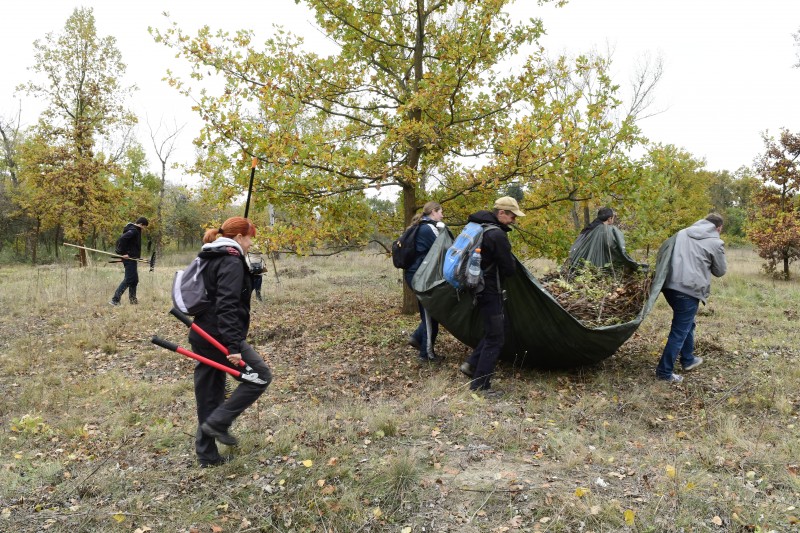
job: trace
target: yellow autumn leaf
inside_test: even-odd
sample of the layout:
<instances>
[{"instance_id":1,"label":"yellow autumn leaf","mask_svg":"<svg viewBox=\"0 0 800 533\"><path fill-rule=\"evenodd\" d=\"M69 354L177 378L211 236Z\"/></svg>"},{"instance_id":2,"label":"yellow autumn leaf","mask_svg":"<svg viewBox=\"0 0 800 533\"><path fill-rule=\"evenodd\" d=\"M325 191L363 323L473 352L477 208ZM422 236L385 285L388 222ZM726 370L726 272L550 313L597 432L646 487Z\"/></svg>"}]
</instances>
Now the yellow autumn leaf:
<instances>
[{"instance_id":1,"label":"yellow autumn leaf","mask_svg":"<svg viewBox=\"0 0 800 533\"><path fill-rule=\"evenodd\" d=\"M302 461L302 463L301 464L307 468L311 468L309 467L313 466L313 461L309 459Z\"/></svg>"},{"instance_id":2,"label":"yellow autumn leaf","mask_svg":"<svg viewBox=\"0 0 800 533\"><path fill-rule=\"evenodd\" d=\"M317 484L319 487L323 487L325 485L326 481L323 479L319 479L318 481L317 479Z\"/></svg>"},{"instance_id":3,"label":"yellow autumn leaf","mask_svg":"<svg viewBox=\"0 0 800 533\"><path fill-rule=\"evenodd\" d=\"M625 522L627 525L632 526L634 523L635 512L633 510L629 509L623 512L625 513L623 514Z\"/></svg>"},{"instance_id":4,"label":"yellow autumn leaf","mask_svg":"<svg viewBox=\"0 0 800 533\"><path fill-rule=\"evenodd\" d=\"M112 518L119 523L123 522L125 520L125 516L122 514L119 513L112 515Z\"/></svg>"},{"instance_id":5,"label":"yellow autumn leaf","mask_svg":"<svg viewBox=\"0 0 800 533\"><path fill-rule=\"evenodd\" d=\"M411 533L412 529L411 527L405 527L401 529L401 533Z\"/></svg>"},{"instance_id":6,"label":"yellow autumn leaf","mask_svg":"<svg viewBox=\"0 0 800 533\"><path fill-rule=\"evenodd\" d=\"M586 488L581 487L577 487L575 491L575 496L579 498L580 498L589 493L590 493L590 490Z\"/></svg>"},{"instance_id":7,"label":"yellow autumn leaf","mask_svg":"<svg viewBox=\"0 0 800 533\"><path fill-rule=\"evenodd\" d=\"M668 477L673 478L676 476L676 471L675 467L671 465L667 465L665 468L665 471Z\"/></svg>"},{"instance_id":8,"label":"yellow autumn leaf","mask_svg":"<svg viewBox=\"0 0 800 533\"><path fill-rule=\"evenodd\" d=\"M723 522L721 518L720 517L715 515L711 520L712 523L717 526L722 526L723 524Z\"/></svg>"},{"instance_id":9,"label":"yellow autumn leaf","mask_svg":"<svg viewBox=\"0 0 800 533\"><path fill-rule=\"evenodd\" d=\"M380 508L378 507L377 507L373 509L372 513L374 518L379 519L383 514Z\"/></svg>"}]
</instances>

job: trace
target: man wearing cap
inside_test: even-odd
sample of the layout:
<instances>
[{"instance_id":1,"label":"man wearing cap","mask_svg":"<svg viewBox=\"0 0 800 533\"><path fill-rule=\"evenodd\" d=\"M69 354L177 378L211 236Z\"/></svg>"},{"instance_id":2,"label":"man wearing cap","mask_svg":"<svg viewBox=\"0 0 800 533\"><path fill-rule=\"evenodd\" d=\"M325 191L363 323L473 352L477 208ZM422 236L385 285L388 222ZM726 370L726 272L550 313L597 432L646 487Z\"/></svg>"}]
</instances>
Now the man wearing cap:
<instances>
[{"instance_id":1,"label":"man wearing cap","mask_svg":"<svg viewBox=\"0 0 800 533\"><path fill-rule=\"evenodd\" d=\"M144 217L140 217L133 223L127 223L121 236L118 240L115 251L117 255L121 256L124 268L124 278L112 297L110 304L116 306L120 305L121 298L127 288L129 292L129 300L131 304L138 304L137 294L138 278L137 263L136 259L140 258L141 252L141 239L142 229L149 225L148 219Z\"/></svg>"},{"instance_id":2,"label":"man wearing cap","mask_svg":"<svg viewBox=\"0 0 800 533\"><path fill-rule=\"evenodd\" d=\"M515 273L515 261L511 251L511 245L506 233L511 232L511 226L517 217L525 216L514 198L506 196L496 200L493 211L481 210L468 217L469 222L493 225L503 231L488 229L484 230L481 246L481 268L484 274L484 289L476 295L476 300L482 319L484 330L484 336L468 358L460 367L461 372L472 378L470 385L471 390L482 391L487 396L496 396L502 393L491 388L491 378L505 340L507 324L504 313L502 281Z\"/></svg>"}]
</instances>

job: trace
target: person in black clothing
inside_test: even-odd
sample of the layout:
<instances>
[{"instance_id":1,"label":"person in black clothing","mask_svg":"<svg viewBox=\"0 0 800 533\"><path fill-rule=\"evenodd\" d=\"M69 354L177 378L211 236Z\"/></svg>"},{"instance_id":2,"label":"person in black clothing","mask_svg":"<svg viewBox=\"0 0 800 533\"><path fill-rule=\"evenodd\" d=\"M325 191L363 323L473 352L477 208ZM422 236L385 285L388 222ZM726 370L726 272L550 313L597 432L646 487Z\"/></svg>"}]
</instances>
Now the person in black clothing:
<instances>
[{"instance_id":1,"label":"person in black clothing","mask_svg":"<svg viewBox=\"0 0 800 533\"><path fill-rule=\"evenodd\" d=\"M405 271L404 278L409 288L413 278L439 234L446 226L441 221L443 217L443 208L438 202L430 201L425 204L421 215L416 215L411 224L420 224L415 241L416 258L413 264ZM419 359L420 363L440 362L441 358L434 352L434 345L438 335L439 323L423 308L422 303L418 301L418 307L421 320L419 325L409 338L409 344L419 350Z\"/></svg>"},{"instance_id":2,"label":"person in black clothing","mask_svg":"<svg viewBox=\"0 0 800 533\"><path fill-rule=\"evenodd\" d=\"M209 261L203 273L211 305L207 310L195 316L194 322L224 346L230 352L227 357L192 329L189 334L189 341L194 352L221 363L237 368L240 360L244 360L265 384L257 384L239 379L240 383L226 401L225 396L225 383L226 373L207 365L198 363L194 372L194 387L197 406L198 426L196 437L196 453L201 467L215 466L227 460L220 455L215 440L232 447L239 443L228 431L237 417L263 394L272 379L271 371L260 355L245 340L248 333L250 319L251 277L245 258L256 232L255 226L247 218L233 217L226 220L220 228L207 230L203 239L204 244L198 257Z\"/></svg>"},{"instance_id":3,"label":"person in black clothing","mask_svg":"<svg viewBox=\"0 0 800 533\"><path fill-rule=\"evenodd\" d=\"M143 228L147 227L149 223L147 218L143 217L139 217L134 223L128 223L125 227L121 236L117 243L117 248L116 253L121 256L124 269L124 278L112 297L110 304L116 306L120 305L122 296L126 289L128 290L130 304L138 304L137 294L138 278L137 260L141 255L141 237Z\"/></svg>"},{"instance_id":4,"label":"person in black clothing","mask_svg":"<svg viewBox=\"0 0 800 533\"><path fill-rule=\"evenodd\" d=\"M525 216L515 199L511 197L501 197L495 201L493 212L484 210L476 212L468 217L469 222L495 225L502 232L488 228L484 230L481 246L481 267L484 279L484 289L475 296L483 322L484 336L468 358L460 367L460 371L471 378L470 389L476 391L483 391L488 396L494 396L502 393L491 388L491 378L504 343L508 325L504 313L504 292L501 285L502 281L515 273L515 260L511 251L511 245L506 233L511 231L509 224L513 223L517 217Z\"/></svg>"}]
</instances>

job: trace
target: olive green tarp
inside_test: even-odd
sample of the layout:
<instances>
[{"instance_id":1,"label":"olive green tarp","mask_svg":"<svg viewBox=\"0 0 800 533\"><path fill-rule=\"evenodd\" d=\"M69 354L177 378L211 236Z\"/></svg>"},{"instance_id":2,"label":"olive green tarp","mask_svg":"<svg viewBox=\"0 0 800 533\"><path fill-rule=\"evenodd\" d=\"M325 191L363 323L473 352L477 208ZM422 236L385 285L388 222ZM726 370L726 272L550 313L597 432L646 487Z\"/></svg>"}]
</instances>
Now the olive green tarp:
<instances>
[{"instance_id":1,"label":"olive green tarp","mask_svg":"<svg viewBox=\"0 0 800 533\"><path fill-rule=\"evenodd\" d=\"M636 330L655 303L665 280L674 242L672 237L659 250L655 271L648 298L638 316L632 321L618 325L587 328L560 306L556 299L549 294L532 274L515 258L517 267L515 275L505 280L502 287L507 290L506 315L510 323L510 335L506 339L501 358L518 366L546 368L570 368L596 363L611 356ZM434 318L460 341L471 347L476 346L483 334L482 321L470 293L459 293L442 277L442 265L447 250L454 240L449 231L442 231L412 280L412 287L424 306Z\"/></svg>"}]
</instances>

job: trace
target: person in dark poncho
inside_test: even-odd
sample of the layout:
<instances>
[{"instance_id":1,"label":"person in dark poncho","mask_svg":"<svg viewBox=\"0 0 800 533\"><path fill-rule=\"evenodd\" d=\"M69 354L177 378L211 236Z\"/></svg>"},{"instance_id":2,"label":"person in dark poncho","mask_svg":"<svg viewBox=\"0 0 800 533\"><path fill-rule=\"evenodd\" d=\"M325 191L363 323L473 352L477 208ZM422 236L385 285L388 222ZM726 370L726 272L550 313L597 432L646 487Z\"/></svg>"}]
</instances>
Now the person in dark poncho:
<instances>
[{"instance_id":1,"label":"person in dark poncho","mask_svg":"<svg viewBox=\"0 0 800 533\"><path fill-rule=\"evenodd\" d=\"M633 272L648 265L639 263L629 256L626 250L624 235L614 224L616 217L614 211L608 207L598 209L597 217L582 230L575 242L571 247L567 264L570 272L577 272L587 263L603 269L610 268L622 268L624 272Z\"/></svg>"}]
</instances>

